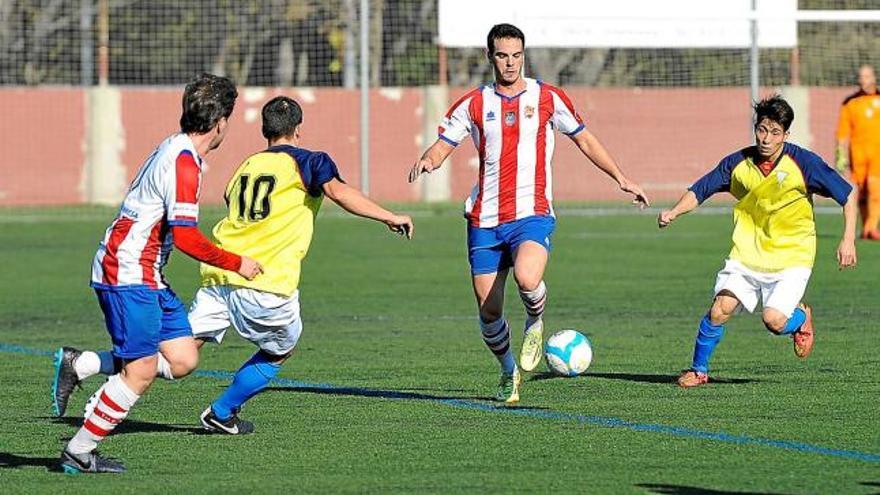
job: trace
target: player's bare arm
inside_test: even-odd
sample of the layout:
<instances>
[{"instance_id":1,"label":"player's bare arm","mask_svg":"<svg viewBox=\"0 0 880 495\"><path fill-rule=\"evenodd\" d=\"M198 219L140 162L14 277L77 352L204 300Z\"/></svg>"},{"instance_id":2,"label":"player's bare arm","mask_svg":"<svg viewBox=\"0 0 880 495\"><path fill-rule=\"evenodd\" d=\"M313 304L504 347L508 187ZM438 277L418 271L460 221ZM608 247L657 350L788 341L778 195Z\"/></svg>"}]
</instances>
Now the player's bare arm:
<instances>
[{"instance_id":1,"label":"player's bare arm","mask_svg":"<svg viewBox=\"0 0 880 495\"><path fill-rule=\"evenodd\" d=\"M332 179L322 186L325 195L345 210L353 214L378 221L386 224L390 230L411 239L414 232L414 226L411 218L406 215L399 215L385 209L364 195L358 190L336 179Z\"/></svg>"},{"instance_id":2,"label":"player's bare arm","mask_svg":"<svg viewBox=\"0 0 880 495\"><path fill-rule=\"evenodd\" d=\"M410 171L408 178L409 183L415 182L422 173L430 173L440 167L444 160L451 154L455 147L439 138L435 143L424 152L422 156L413 166Z\"/></svg>"},{"instance_id":3,"label":"player's bare arm","mask_svg":"<svg viewBox=\"0 0 880 495\"><path fill-rule=\"evenodd\" d=\"M598 138L587 130L585 128L571 138L583 154L594 163L595 166L607 174L617 182L621 190L634 195L633 204L637 204L641 210L650 205L648 198L640 186L635 182L630 180L624 175L619 166Z\"/></svg>"},{"instance_id":4,"label":"player's bare arm","mask_svg":"<svg viewBox=\"0 0 880 495\"><path fill-rule=\"evenodd\" d=\"M854 267L857 262L857 257L855 243L857 217L858 213L857 208L857 189L852 190L843 208L844 224L844 231L836 253L840 270L850 267Z\"/></svg>"},{"instance_id":5,"label":"player's bare arm","mask_svg":"<svg viewBox=\"0 0 880 495\"><path fill-rule=\"evenodd\" d=\"M696 195L691 191L687 191L672 208L661 212L658 217L658 226L662 228L666 227L674 221L679 216L687 213L696 208L699 204Z\"/></svg>"}]
</instances>

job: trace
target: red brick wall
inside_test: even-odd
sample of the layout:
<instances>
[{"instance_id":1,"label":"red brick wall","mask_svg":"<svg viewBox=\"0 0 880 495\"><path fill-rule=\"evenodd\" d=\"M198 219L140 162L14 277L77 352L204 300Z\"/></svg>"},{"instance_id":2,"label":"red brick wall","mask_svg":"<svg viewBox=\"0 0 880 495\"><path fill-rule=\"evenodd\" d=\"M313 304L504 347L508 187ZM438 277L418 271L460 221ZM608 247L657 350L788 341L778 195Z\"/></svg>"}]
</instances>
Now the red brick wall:
<instances>
[{"instance_id":1,"label":"red brick wall","mask_svg":"<svg viewBox=\"0 0 880 495\"><path fill-rule=\"evenodd\" d=\"M716 164L722 156L751 142L749 95L747 88L677 89L594 88L566 88L591 130L603 141L630 177L642 183L654 199L678 198L685 186ZM80 188L85 160L85 92L77 89L0 89L0 149L4 150L0 171L0 205L27 205L75 204L83 201ZM436 138L428 135L426 144L418 140L423 127L423 91L417 88L372 90L371 94L370 152L372 196L385 201L417 201L418 188L405 183L406 172L425 147ZM337 163L344 179L352 185L360 185L359 154L359 93L342 89L284 90L304 106L303 147L327 151ZM180 88L126 89L122 90L122 118L125 139L121 158L130 178L156 144L177 129L180 109ZM209 168L205 176L202 201L219 204L227 178L244 157L266 146L260 133L259 112L263 103L283 91L275 89L242 89L225 143L207 157ZM554 191L557 200L625 200L610 180L586 161L566 136L558 135L554 165ZM833 155L833 137L839 104L851 88L815 88L810 90L813 149L829 161ZM463 200L476 180L476 158L472 143L463 143L453 156L452 177L452 200ZM450 103L467 89L450 89Z\"/></svg>"},{"instance_id":2,"label":"red brick wall","mask_svg":"<svg viewBox=\"0 0 880 495\"><path fill-rule=\"evenodd\" d=\"M69 89L2 89L0 93L0 148L2 155L0 162L0 205L13 205L36 204L42 205L73 204L82 202L80 186L85 158L85 104L83 91Z\"/></svg>"}]
</instances>

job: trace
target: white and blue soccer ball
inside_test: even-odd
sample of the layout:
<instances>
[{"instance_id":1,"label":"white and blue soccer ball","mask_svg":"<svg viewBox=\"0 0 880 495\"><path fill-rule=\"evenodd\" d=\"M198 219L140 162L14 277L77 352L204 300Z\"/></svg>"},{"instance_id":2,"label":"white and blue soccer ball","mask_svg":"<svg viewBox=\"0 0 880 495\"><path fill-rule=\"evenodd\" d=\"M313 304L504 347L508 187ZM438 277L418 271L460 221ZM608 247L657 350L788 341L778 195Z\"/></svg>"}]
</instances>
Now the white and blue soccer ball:
<instances>
[{"instance_id":1,"label":"white and blue soccer ball","mask_svg":"<svg viewBox=\"0 0 880 495\"><path fill-rule=\"evenodd\" d=\"M545 357L549 370L555 374L563 376L575 376L584 373L590 365L593 357L592 347L588 338L578 331L569 329L557 332L548 339L545 346Z\"/></svg>"}]
</instances>

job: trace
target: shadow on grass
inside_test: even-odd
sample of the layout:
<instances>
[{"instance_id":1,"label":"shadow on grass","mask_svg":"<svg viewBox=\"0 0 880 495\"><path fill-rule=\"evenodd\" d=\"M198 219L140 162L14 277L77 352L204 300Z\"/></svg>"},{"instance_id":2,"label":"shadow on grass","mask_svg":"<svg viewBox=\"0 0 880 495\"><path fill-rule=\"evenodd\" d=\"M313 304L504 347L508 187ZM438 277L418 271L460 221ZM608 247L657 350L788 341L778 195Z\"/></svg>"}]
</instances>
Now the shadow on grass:
<instances>
[{"instance_id":1,"label":"shadow on grass","mask_svg":"<svg viewBox=\"0 0 880 495\"><path fill-rule=\"evenodd\" d=\"M126 419L113 431L113 435L137 433L198 433L202 431L202 428L194 426L176 425L165 424ZM69 426L78 427L82 426L83 418L77 417L44 417L38 419L46 419L58 424L65 424Z\"/></svg>"},{"instance_id":2,"label":"shadow on grass","mask_svg":"<svg viewBox=\"0 0 880 495\"><path fill-rule=\"evenodd\" d=\"M266 391L295 392L328 395L378 398L400 400L418 400L436 402L452 402L459 401L470 407L482 409L489 408L504 410L530 410L539 411L550 409L546 407L521 405L508 405L497 403L493 397L481 396L453 396L429 394L396 390L387 390L350 387L305 387L287 386L267 387ZM481 404L484 400L489 404Z\"/></svg>"},{"instance_id":3,"label":"shadow on grass","mask_svg":"<svg viewBox=\"0 0 880 495\"><path fill-rule=\"evenodd\" d=\"M865 481L863 482L859 482L859 484L864 486L871 487L880 487L880 481ZM880 495L880 491L876 491L878 492L872 492L872 494L870 495Z\"/></svg>"},{"instance_id":4,"label":"shadow on grass","mask_svg":"<svg viewBox=\"0 0 880 495\"><path fill-rule=\"evenodd\" d=\"M60 471L59 466L59 457L45 458L47 457L28 457L6 452L0 452L0 468L7 469L15 469L23 467L43 467L50 471Z\"/></svg>"},{"instance_id":5,"label":"shadow on grass","mask_svg":"<svg viewBox=\"0 0 880 495\"><path fill-rule=\"evenodd\" d=\"M483 396L451 396L430 394L397 390L389 390L373 389L354 387L309 387L287 386L278 386L274 387L268 387L266 391L299 392L326 395L353 396L390 399L409 400L444 401L453 400L471 400L490 401L494 398Z\"/></svg>"},{"instance_id":6,"label":"shadow on grass","mask_svg":"<svg viewBox=\"0 0 880 495\"><path fill-rule=\"evenodd\" d=\"M665 484L636 484L635 486L646 489L650 493L674 495L782 495L780 494L774 494L770 492L746 492L722 490L718 490L700 487Z\"/></svg>"},{"instance_id":7,"label":"shadow on grass","mask_svg":"<svg viewBox=\"0 0 880 495\"><path fill-rule=\"evenodd\" d=\"M589 372L581 377L574 377L586 379L596 378L627 381L644 383L675 384L679 375L665 374L644 374L622 373L597 373ZM709 384L741 384L758 382L761 380L745 378L718 378L710 377ZM569 377L559 376L549 372L541 372L532 376L528 381L534 381L556 379L573 379Z\"/></svg>"}]
</instances>

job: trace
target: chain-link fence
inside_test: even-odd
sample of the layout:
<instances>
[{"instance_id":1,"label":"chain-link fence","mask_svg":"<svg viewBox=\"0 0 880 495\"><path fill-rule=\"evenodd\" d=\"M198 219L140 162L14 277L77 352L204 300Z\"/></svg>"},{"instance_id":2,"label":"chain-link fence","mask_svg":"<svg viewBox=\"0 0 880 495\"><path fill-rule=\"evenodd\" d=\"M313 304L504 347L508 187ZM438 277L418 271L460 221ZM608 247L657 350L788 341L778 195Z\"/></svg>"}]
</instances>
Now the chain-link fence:
<instances>
[{"instance_id":1,"label":"chain-link fence","mask_svg":"<svg viewBox=\"0 0 880 495\"><path fill-rule=\"evenodd\" d=\"M369 163L370 191L381 199L406 200L459 198L466 193L476 174L473 147L464 144L449 168L426 189L402 185L403 171L433 139L438 116L462 91L493 80L484 47L458 48L438 46L438 0L369 0L367 12L360 12L362 0L0 0L0 101L5 115L0 122L0 144L7 154L0 166L0 204L112 202L153 145L176 126L181 85L195 73L206 71L230 76L243 88L229 141L208 159L213 164L205 198L216 202L227 174L246 154L262 146L258 118L260 104L281 91L299 99L305 110L304 146L332 151L350 183L362 183L362 163ZM655 49L576 47L564 48L528 47L525 74L565 87L593 129L634 177L646 183L653 196L672 197L722 154L749 141L751 55L748 49ZM829 159L840 101L854 89L857 67L880 62L880 22L799 22L796 49L760 49L761 92L780 91L792 101L797 113L794 140L812 147ZM571 147L561 142L555 162L558 199L607 199L615 197L605 179L581 166L583 161ZM360 125L359 76L361 34L368 34L369 124ZM877 0L799 0L799 9L877 9ZM368 130L370 147L366 162L361 154ZM96 176L96 163L113 164ZM103 184L110 184L105 193L95 192Z\"/></svg>"}]
</instances>

